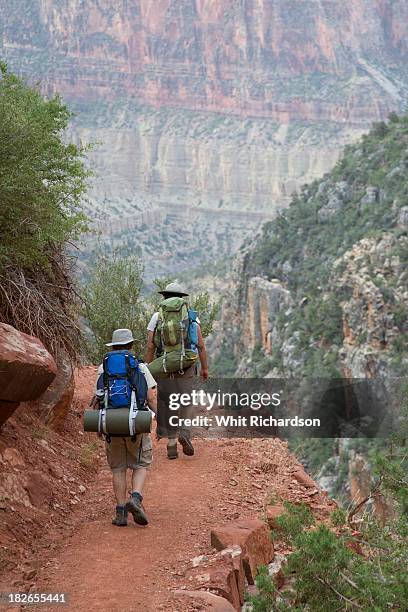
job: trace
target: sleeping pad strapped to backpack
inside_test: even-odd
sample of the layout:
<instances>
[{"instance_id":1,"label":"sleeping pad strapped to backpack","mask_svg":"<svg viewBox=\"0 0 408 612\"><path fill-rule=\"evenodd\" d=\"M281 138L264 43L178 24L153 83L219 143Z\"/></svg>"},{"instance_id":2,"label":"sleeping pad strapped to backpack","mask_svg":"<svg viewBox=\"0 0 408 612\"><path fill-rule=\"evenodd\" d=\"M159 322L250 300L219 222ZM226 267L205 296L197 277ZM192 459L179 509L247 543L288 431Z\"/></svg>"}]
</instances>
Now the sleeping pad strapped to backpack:
<instances>
[{"instance_id":1,"label":"sleeping pad strapped to backpack","mask_svg":"<svg viewBox=\"0 0 408 612\"><path fill-rule=\"evenodd\" d=\"M196 363L197 359L198 330L197 315L195 311L188 308L186 300L182 297L171 297L162 301L159 308L158 319L154 334L154 342L161 355L148 365L149 369L153 376L159 378L175 372L181 372Z\"/></svg>"},{"instance_id":2,"label":"sleeping pad strapped to backpack","mask_svg":"<svg viewBox=\"0 0 408 612\"><path fill-rule=\"evenodd\" d=\"M138 433L136 420L139 411L150 412L146 405L148 388L145 376L140 369L138 361L133 354L126 350L108 352L103 358L103 372L99 377L97 383L97 395L100 400L100 410L98 431L107 435L125 435L133 437ZM140 420L147 421L145 413Z\"/></svg>"}]
</instances>

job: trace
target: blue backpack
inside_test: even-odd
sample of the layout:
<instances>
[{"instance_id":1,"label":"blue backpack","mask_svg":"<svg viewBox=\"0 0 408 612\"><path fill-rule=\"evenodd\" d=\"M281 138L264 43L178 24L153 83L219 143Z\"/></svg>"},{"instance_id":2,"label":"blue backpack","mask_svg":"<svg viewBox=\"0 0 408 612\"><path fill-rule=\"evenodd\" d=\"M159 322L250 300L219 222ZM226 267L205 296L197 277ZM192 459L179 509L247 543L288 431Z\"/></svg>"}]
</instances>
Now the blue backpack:
<instances>
[{"instance_id":1,"label":"blue backpack","mask_svg":"<svg viewBox=\"0 0 408 612\"><path fill-rule=\"evenodd\" d=\"M107 408L130 408L132 403L132 391L134 391L137 407L139 409L146 409L147 391L148 389L146 379L143 373L140 369L138 360L127 350L109 352L104 356L103 363L103 372L100 376L97 383L97 390L102 391L105 397L105 404Z\"/></svg>"},{"instance_id":2,"label":"blue backpack","mask_svg":"<svg viewBox=\"0 0 408 612\"><path fill-rule=\"evenodd\" d=\"M197 312L192 309L188 309L189 321L188 333L188 337L190 344L189 348L193 350L197 350L198 344L198 331L199 325L197 321Z\"/></svg>"}]
</instances>

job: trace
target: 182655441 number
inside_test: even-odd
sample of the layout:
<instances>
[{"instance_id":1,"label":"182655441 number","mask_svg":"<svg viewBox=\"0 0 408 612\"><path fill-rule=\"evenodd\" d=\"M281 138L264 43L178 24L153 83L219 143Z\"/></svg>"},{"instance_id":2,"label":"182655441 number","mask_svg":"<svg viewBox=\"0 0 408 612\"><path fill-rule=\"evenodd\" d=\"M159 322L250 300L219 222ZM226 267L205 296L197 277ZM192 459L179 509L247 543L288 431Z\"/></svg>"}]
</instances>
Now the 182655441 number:
<instances>
[{"instance_id":1,"label":"182655441 number","mask_svg":"<svg viewBox=\"0 0 408 612\"><path fill-rule=\"evenodd\" d=\"M64 604L68 604L67 593L45 593L31 592L29 593L21 592L0 593L0 603L3 603L11 605L26 605L45 604L45 603L53 605Z\"/></svg>"}]
</instances>

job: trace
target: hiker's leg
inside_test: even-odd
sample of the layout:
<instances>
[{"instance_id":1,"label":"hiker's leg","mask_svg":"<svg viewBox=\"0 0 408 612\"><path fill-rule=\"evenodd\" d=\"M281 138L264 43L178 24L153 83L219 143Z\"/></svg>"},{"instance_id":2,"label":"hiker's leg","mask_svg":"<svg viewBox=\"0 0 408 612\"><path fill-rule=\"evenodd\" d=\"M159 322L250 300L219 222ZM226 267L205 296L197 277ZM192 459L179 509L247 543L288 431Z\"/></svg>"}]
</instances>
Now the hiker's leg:
<instances>
[{"instance_id":1,"label":"hiker's leg","mask_svg":"<svg viewBox=\"0 0 408 612\"><path fill-rule=\"evenodd\" d=\"M185 394L191 394L194 387L195 367L191 366L185 370L182 374L177 373L173 374L174 391L180 395ZM169 444L175 442L180 434L182 434L187 437L190 437L190 427L184 424L185 419L190 419L193 414L193 408L190 404L189 406L181 405L177 411L177 415L182 422L181 426L173 432L169 433Z\"/></svg>"},{"instance_id":2,"label":"hiker's leg","mask_svg":"<svg viewBox=\"0 0 408 612\"><path fill-rule=\"evenodd\" d=\"M126 503L127 499L126 473L126 469L120 471L116 470L112 472L113 484L114 493L117 501L117 505L123 505Z\"/></svg>"},{"instance_id":3,"label":"hiker's leg","mask_svg":"<svg viewBox=\"0 0 408 612\"><path fill-rule=\"evenodd\" d=\"M182 406L180 410L180 417L184 420L179 430L178 440L182 446L184 454L190 456L194 455L194 448L191 439L191 427L184 424L186 419L191 419L194 415L194 410L192 405ZM194 387L195 380L195 366L192 366L185 371L183 377L180 378L181 392L191 394Z\"/></svg>"},{"instance_id":4,"label":"hiker's leg","mask_svg":"<svg viewBox=\"0 0 408 612\"><path fill-rule=\"evenodd\" d=\"M138 436L135 442L129 441L127 446L128 454L127 466L132 470L132 494L137 492L142 499L142 493L148 470L153 460L153 449L152 438L150 434L143 434Z\"/></svg>"},{"instance_id":5,"label":"hiker's leg","mask_svg":"<svg viewBox=\"0 0 408 612\"><path fill-rule=\"evenodd\" d=\"M126 471L127 467L126 460L126 443L124 438L112 438L110 443L106 443L106 454L108 463L112 471L113 487L115 495L117 501L117 505L122 505L126 503Z\"/></svg>"},{"instance_id":6,"label":"hiker's leg","mask_svg":"<svg viewBox=\"0 0 408 612\"><path fill-rule=\"evenodd\" d=\"M132 492L130 498L126 504L126 508L133 516L135 522L141 525L148 525L148 520L145 511L142 505L143 498L142 493L148 469L152 461L152 442L150 433L137 436L136 442L128 441L127 445L128 453L128 458L127 463L128 467L132 469Z\"/></svg>"},{"instance_id":7,"label":"hiker's leg","mask_svg":"<svg viewBox=\"0 0 408 612\"><path fill-rule=\"evenodd\" d=\"M139 467L138 469L134 469L132 473L132 493L136 492L142 495L144 485L147 474L147 467Z\"/></svg>"},{"instance_id":8,"label":"hiker's leg","mask_svg":"<svg viewBox=\"0 0 408 612\"><path fill-rule=\"evenodd\" d=\"M170 426L168 423L167 430L167 455L169 459L174 459L178 458L177 442L178 432L178 428L175 426ZM173 393L178 391L177 382L177 375L173 374L170 380L171 380L172 389ZM176 414L168 409L167 415L167 419Z\"/></svg>"},{"instance_id":9,"label":"hiker's leg","mask_svg":"<svg viewBox=\"0 0 408 612\"><path fill-rule=\"evenodd\" d=\"M169 434L169 417L171 413L169 411L169 398L168 383L167 379L163 379L158 381L157 410L157 428L156 433L158 439L167 438Z\"/></svg>"}]
</instances>

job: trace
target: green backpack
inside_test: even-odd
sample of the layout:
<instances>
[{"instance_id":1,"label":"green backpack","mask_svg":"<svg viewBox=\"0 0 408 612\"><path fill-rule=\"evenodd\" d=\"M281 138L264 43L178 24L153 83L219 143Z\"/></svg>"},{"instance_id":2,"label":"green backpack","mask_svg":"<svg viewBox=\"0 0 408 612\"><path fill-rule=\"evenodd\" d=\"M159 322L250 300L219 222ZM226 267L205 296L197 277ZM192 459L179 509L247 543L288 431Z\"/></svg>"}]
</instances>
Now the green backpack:
<instances>
[{"instance_id":1,"label":"green backpack","mask_svg":"<svg viewBox=\"0 0 408 612\"><path fill-rule=\"evenodd\" d=\"M156 346L163 354L149 364L149 369L154 377L160 378L170 373L181 372L195 363L197 359L197 352L192 349L189 334L190 319L188 305L185 299L181 297L171 297L162 301L159 308L158 316L158 320L154 334L154 342Z\"/></svg>"},{"instance_id":2,"label":"green backpack","mask_svg":"<svg viewBox=\"0 0 408 612\"><path fill-rule=\"evenodd\" d=\"M181 349L182 345L186 345L188 341L188 333L189 321L188 306L185 299L181 297L171 297L162 301L159 308L159 314L155 332L155 342L156 346L161 348L164 352L169 352Z\"/></svg>"}]
</instances>

